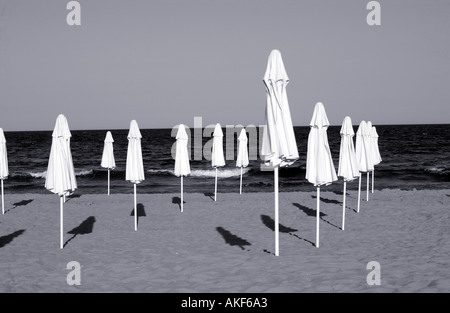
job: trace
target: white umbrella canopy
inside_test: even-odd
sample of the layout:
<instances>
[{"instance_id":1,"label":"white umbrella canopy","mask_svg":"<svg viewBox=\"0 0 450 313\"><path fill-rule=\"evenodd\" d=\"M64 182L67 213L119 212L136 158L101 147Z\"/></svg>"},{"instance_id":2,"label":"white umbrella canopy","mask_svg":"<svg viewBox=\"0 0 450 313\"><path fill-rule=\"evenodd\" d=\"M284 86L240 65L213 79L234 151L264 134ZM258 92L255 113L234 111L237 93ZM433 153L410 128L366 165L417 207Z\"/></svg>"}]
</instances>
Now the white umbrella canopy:
<instances>
[{"instance_id":1,"label":"white umbrella canopy","mask_svg":"<svg viewBox=\"0 0 450 313\"><path fill-rule=\"evenodd\" d=\"M357 131L356 136L356 143L355 148L356 156L360 172L367 172L373 170L373 164L370 151L370 145L369 136L367 128L367 123L363 120L360 124Z\"/></svg>"},{"instance_id":2,"label":"white umbrella canopy","mask_svg":"<svg viewBox=\"0 0 450 313\"><path fill-rule=\"evenodd\" d=\"M351 181L359 177L360 175L359 169L356 157L355 146L354 148L353 138L355 134L353 128L351 119L348 115L344 119L340 132L341 137L340 152L338 172L338 176L343 178L345 182L346 181Z\"/></svg>"},{"instance_id":3,"label":"white umbrella canopy","mask_svg":"<svg viewBox=\"0 0 450 313\"><path fill-rule=\"evenodd\" d=\"M265 74L263 80L265 86L266 92L265 123L261 147L260 156L263 161L274 168L274 180L275 224L275 255L279 256L279 230L278 207L278 173L279 167L292 165L299 157L292 122L286 89L289 79L279 50L272 50L269 56Z\"/></svg>"},{"instance_id":4,"label":"white umbrella canopy","mask_svg":"<svg viewBox=\"0 0 450 313\"><path fill-rule=\"evenodd\" d=\"M371 133L372 146L371 144L372 157L373 165L377 165L381 163L382 159L379 151L378 140L379 136L376 130L376 126L372 126Z\"/></svg>"},{"instance_id":5,"label":"white umbrella canopy","mask_svg":"<svg viewBox=\"0 0 450 313\"><path fill-rule=\"evenodd\" d=\"M308 143L306 169L306 179L315 186L317 187L316 235L316 247L319 248L319 229L320 207L320 186L324 185L328 185L337 180L337 177L330 151L327 135L327 128L330 125L322 102L318 102L315 106L313 116L310 123L310 131L308 139Z\"/></svg>"},{"instance_id":6,"label":"white umbrella canopy","mask_svg":"<svg viewBox=\"0 0 450 313\"><path fill-rule=\"evenodd\" d=\"M108 196L110 193L110 170L115 168L116 167L113 148L113 143L114 141L112 135L110 131L108 131L105 138L104 142L104 146L101 163L101 166L108 169Z\"/></svg>"},{"instance_id":7,"label":"white umbrella canopy","mask_svg":"<svg viewBox=\"0 0 450 313\"><path fill-rule=\"evenodd\" d=\"M282 58L279 50L272 50L269 56L267 67L263 80L266 90L266 100L265 125L260 155L263 160L268 162L272 166L285 166L293 164L299 158L298 151L293 128L286 88L289 82L289 78L286 72Z\"/></svg>"},{"instance_id":8,"label":"white umbrella canopy","mask_svg":"<svg viewBox=\"0 0 450 313\"><path fill-rule=\"evenodd\" d=\"M310 123L310 131L308 139L307 159L306 170L306 179L315 186L328 185L337 180L336 172L334 166L328 142L327 131L329 124L323 103L319 102L315 105L313 116Z\"/></svg>"},{"instance_id":9,"label":"white umbrella canopy","mask_svg":"<svg viewBox=\"0 0 450 313\"><path fill-rule=\"evenodd\" d=\"M188 136L186 132L184 124L179 124L178 131L176 137L176 152L175 161L174 174L178 177L182 176L186 176L191 173L190 169L189 156L187 146L188 140Z\"/></svg>"},{"instance_id":10,"label":"white umbrella canopy","mask_svg":"<svg viewBox=\"0 0 450 313\"><path fill-rule=\"evenodd\" d=\"M356 146L355 146L357 162L359 167L360 172L366 172L367 174L371 171L373 171L373 165L371 153L371 144L370 131L367 127L367 123L363 120L361 121L356 134ZM359 178L358 197L358 203L357 212L359 212L360 206L361 181L361 174ZM367 202L368 200L368 188L367 190ZM368 183L369 178L367 175L367 181Z\"/></svg>"},{"instance_id":11,"label":"white umbrella canopy","mask_svg":"<svg viewBox=\"0 0 450 313\"><path fill-rule=\"evenodd\" d=\"M377 165L381 163L382 159L379 151L378 140L379 136L376 130L376 126L372 126L371 133L371 142L372 140L371 148L372 160L374 167L373 171L372 172L372 193L374 193L374 175L375 165Z\"/></svg>"},{"instance_id":12,"label":"white umbrella canopy","mask_svg":"<svg viewBox=\"0 0 450 313\"><path fill-rule=\"evenodd\" d=\"M66 117L61 113L57 118L54 130L52 134L52 143L46 175L45 188L52 192L61 196L68 195L77 189L77 186L70 146L71 134Z\"/></svg>"},{"instance_id":13,"label":"white umbrella canopy","mask_svg":"<svg viewBox=\"0 0 450 313\"><path fill-rule=\"evenodd\" d=\"M7 179L9 175L8 164L7 154L6 141L3 130L4 129L0 128L0 173L2 201L2 214L4 214L4 195L3 180Z\"/></svg>"},{"instance_id":14,"label":"white umbrella canopy","mask_svg":"<svg viewBox=\"0 0 450 313\"><path fill-rule=\"evenodd\" d=\"M181 177L181 212L183 212L183 176L187 176L191 172L190 170L189 155L187 147L188 140L188 136L186 132L184 124L179 124L178 131L176 137L176 149L175 164L174 173L177 177Z\"/></svg>"},{"instance_id":15,"label":"white umbrella canopy","mask_svg":"<svg viewBox=\"0 0 450 313\"><path fill-rule=\"evenodd\" d=\"M224 155L223 148L223 134L221 126L219 123L217 123L213 134L212 158L212 167L216 168L215 185L215 196L214 200L216 201L217 197L217 177L218 167L226 166L225 165Z\"/></svg>"},{"instance_id":16,"label":"white umbrella canopy","mask_svg":"<svg viewBox=\"0 0 450 313\"><path fill-rule=\"evenodd\" d=\"M248 149L247 147L248 141L245 129L242 129L238 138L238 151L236 163L236 167L240 167L241 168L240 181L240 194L242 194L242 182L243 168L248 166L249 162L248 153Z\"/></svg>"},{"instance_id":17,"label":"white umbrella canopy","mask_svg":"<svg viewBox=\"0 0 450 313\"><path fill-rule=\"evenodd\" d=\"M348 115L344 119L340 132L341 137L340 150L338 173L338 177L342 177L344 181L343 194L343 211L342 230L346 229L345 228L345 220L346 198L346 183L355 179L360 176L359 168L357 163L355 150L353 140L355 134L353 128L351 119Z\"/></svg>"},{"instance_id":18,"label":"white umbrella canopy","mask_svg":"<svg viewBox=\"0 0 450 313\"><path fill-rule=\"evenodd\" d=\"M70 147L70 141L71 135L66 117L61 113L57 118L53 133L52 134L52 142L45 182L45 188L54 193L60 195L60 248L63 249L63 197L72 193L77 189L77 185L74 170L72 157Z\"/></svg>"},{"instance_id":19,"label":"white umbrella canopy","mask_svg":"<svg viewBox=\"0 0 450 313\"><path fill-rule=\"evenodd\" d=\"M129 132L127 137L128 139L128 144L126 166L126 180L132 182L134 185L134 207L135 227L136 232L137 230L137 213L136 190L136 184L138 184L145 180L142 155L141 140L142 136L137 123L136 120L131 120Z\"/></svg>"},{"instance_id":20,"label":"white umbrella canopy","mask_svg":"<svg viewBox=\"0 0 450 313\"><path fill-rule=\"evenodd\" d=\"M112 135L110 131L108 131L105 138L104 143L104 147L102 155L101 166L104 168L110 169L114 169L116 167L114 155L113 144L114 141Z\"/></svg>"},{"instance_id":21,"label":"white umbrella canopy","mask_svg":"<svg viewBox=\"0 0 450 313\"><path fill-rule=\"evenodd\" d=\"M371 121L367 121L366 126L366 135L365 140L367 141L368 147L369 148L367 148L370 155L370 159L372 163L372 168L371 172L373 173L374 169L374 156L372 153L372 148L373 144L372 139L372 125ZM367 175L367 183L366 187L367 199L365 200L369 201L369 185L370 177L370 173L368 170Z\"/></svg>"},{"instance_id":22,"label":"white umbrella canopy","mask_svg":"<svg viewBox=\"0 0 450 313\"><path fill-rule=\"evenodd\" d=\"M215 126L215 129L213 135L212 157L212 167L221 167L225 165L224 155L223 150L223 134L221 126L218 122Z\"/></svg>"}]
</instances>

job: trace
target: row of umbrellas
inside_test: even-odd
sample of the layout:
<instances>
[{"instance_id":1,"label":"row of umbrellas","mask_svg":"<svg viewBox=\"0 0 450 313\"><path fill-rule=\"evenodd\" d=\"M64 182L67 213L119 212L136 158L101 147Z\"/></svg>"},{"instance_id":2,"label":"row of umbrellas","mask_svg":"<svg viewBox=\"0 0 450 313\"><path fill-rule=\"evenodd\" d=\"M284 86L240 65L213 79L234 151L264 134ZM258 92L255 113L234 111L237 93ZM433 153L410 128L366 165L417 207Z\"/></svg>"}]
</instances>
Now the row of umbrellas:
<instances>
[{"instance_id":1,"label":"row of umbrellas","mask_svg":"<svg viewBox=\"0 0 450 313\"><path fill-rule=\"evenodd\" d=\"M54 130L52 134L52 143L48 165L45 184L45 188L54 193L60 195L60 248L63 249L63 204L65 201L65 196L69 195L77 189L77 185L75 177L73 163L70 148L70 141L71 135L66 117L61 113L57 118ZM128 135L128 145L126 167L126 180L132 182L134 186L134 214L135 230L137 230L137 214L136 185L145 180L142 157L141 140L142 136L136 121L132 120L130 124L130 129ZM111 132L107 132L102 158L101 166L108 168L108 195L109 193L109 170L115 168L115 163L112 144L113 140Z\"/></svg>"},{"instance_id":2,"label":"row of umbrellas","mask_svg":"<svg viewBox=\"0 0 450 313\"><path fill-rule=\"evenodd\" d=\"M261 157L269 165L274 167L275 247L275 256L279 254L278 190L278 168L291 165L299 158L293 130L286 90L289 79L283 63L280 51L273 49L269 56L266 72L263 79L266 90L266 103L265 126L261 151ZM342 229L344 229L345 217L345 209L346 183L359 177L358 206L359 211L361 180L360 172L374 172L374 165L379 164L381 159L378 149L378 135L370 122L362 121L357 131L356 150L353 145L353 138L354 134L351 119L347 116L344 120L341 130L341 142L338 175L344 178L343 224ZM306 179L317 187L316 222L316 247L319 248L320 187L328 185L337 180L337 176L332 159L327 136L327 130L330 125L323 104L319 101L315 106L310 125L310 131L308 139L306 170Z\"/></svg>"},{"instance_id":3,"label":"row of umbrellas","mask_svg":"<svg viewBox=\"0 0 450 313\"><path fill-rule=\"evenodd\" d=\"M372 172L372 193L374 178L374 166L381 162L378 146L378 134L370 122L361 121L356 136L356 149L353 144L354 131L350 117L345 117L340 131L341 139L338 174L336 174L328 142L327 130L330 125L323 104L319 101L315 106L310 125L308 140L306 179L317 188L316 247L319 247L320 187L328 185L337 180L337 175L344 179L342 231L344 230L345 218L345 209L346 183L359 177L358 204L358 213L360 208L361 172L367 172L367 201L369 190L369 173ZM279 256L279 242L278 171L280 167L289 167L299 158L286 91L289 80L282 59L280 51L274 50L270 53L265 74L263 80L266 91L265 125L263 135L260 156L264 163L274 171L275 244L275 255ZM74 192L77 188L70 148L71 135L66 117L60 114L57 118L52 137L52 142L45 184L45 188L60 196L60 247L63 248L63 206L66 196ZM126 180L134 184L134 202L135 230L137 230L137 214L136 185L145 180L141 147L141 135L137 122L132 120L129 128L126 167ZM189 157L187 147L188 137L184 125L180 123L176 137L176 152L174 174L181 179L181 210L183 213L183 177L190 174ZM217 123L213 134L212 165L216 170L214 200L217 201L217 169L225 165L223 150L223 135L221 125ZM101 166L108 169L108 196L110 193L110 170L115 168L112 133L107 131L102 157ZM241 168L240 185L240 193L242 193L242 168L248 166L247 134L243 128L238 138L238 153L236 166ZM0 176L2 192L2 210L4 214L3 189L3 181L8 175L5 139L0 127Z\"/></svg>"}]
</instances>

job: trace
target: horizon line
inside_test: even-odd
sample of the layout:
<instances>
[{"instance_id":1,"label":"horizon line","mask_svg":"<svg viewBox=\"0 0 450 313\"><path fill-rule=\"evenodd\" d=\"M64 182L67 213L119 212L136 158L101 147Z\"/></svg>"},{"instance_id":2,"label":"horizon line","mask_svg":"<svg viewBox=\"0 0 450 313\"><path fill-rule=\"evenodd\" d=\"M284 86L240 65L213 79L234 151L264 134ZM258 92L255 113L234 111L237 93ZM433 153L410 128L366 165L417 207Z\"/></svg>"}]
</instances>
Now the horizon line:
<instances>
[{"instance_id":1,"label":"horizon line","mask_svg":"<svg viewBox=\"0 0 450 313\"><path fill-rule=\"evenodd\" d=\"M450 125L450 123L401 123L397 124L376 124L372 126L414 126L437 125ZM70 129L70 131L103 131L107 130L111 131L118 130L128 130L128 128L87 128L85 129ZM53 131L53 129L43 130L12 130L10 131L3 129L4 133L11 132L48 132ZM165 127L143 128L139 128L142 130L168 130L172 129L180 124L178 124L172 127ZM310 125L304 125L300 126L296 125L294 127L310 127ZM342 125L338 124L336 125L330 125L330 127L338 127ZM191 129L195 129L195 127L190 127L184 123L184 125ZM357 127L360 125L358 124L357 124L351 126ZM222 126L222 128L226 128L226 126ZM248 125L243 127L245 128L250 125ZM262 126L261 124L256 127ZM202 127L203 130L206 127Z\"/></svg>"}]
</instances>

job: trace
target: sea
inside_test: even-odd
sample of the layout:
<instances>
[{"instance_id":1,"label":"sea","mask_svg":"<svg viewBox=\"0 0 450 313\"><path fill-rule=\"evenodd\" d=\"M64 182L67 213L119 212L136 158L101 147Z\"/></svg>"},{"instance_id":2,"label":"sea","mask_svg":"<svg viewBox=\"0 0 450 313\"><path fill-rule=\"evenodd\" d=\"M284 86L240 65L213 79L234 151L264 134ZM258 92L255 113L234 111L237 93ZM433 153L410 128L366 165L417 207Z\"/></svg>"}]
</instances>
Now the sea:
<instances>
[{"instance_id":1,"label":"sea","mask_svg":"<svg viewBox=\"0 0 450 313\"><path fill-rule=\"evenodd\" d=\"M450 189L450 124L430 124L426 125L375 125L379 136L378 141L382 162L375 166L374 189L399 189L403 190L426 189ZM117 167L110 171L111 194L119 194L133 193L133 184L125 180L125 174L128 138L128 129L112 129L110 130L71 130L71 149L78 187L75 194L102 194L107 193L108 170L100 167L106 131L111 131L114 139L114 155ZM52 138L52 131L25 131L11 132L5 131L9 171L9 176L4 182L5 193L50 193L44 186ZM173 129L141 129L142 138L141 142L145 175L145 180L136 186L139 193L180 193L180 178L174 175L174 160L172 154L175 142L175 134ZM189 143L191 158L191 174L183 179L184 193L201 193L213 195L216 170L212 168L209 154L202 155L212 142L211 132L198 129L202 142L194 140L194 129ZM279 192L312 191L316 188L305 179L307 146L309 127L302 126L294 128L300 158L292 165L279 171ZM218 193L234 193L239 192L241 169L236 166L236 157L238 132L228 137L224 147L230 150L224 167L218 169ZM248 167L242 169L243 192L274 192L274 178L273 171L262 168L258 153L253 153ZM340 126L329 126L327 133L336 173L338 169L340 142ZM323 186L321 190L342 193L343 182L341 178L327 186ZM347 183L347 190L358 190L358 180ZM254 151L259 151L259 137L251 143L258 145ZM366 187L366 174L363 174L363 191ZM223 128L224 134L231 129ZM354 126L355 133L359 126Z\"/></svg>"}]
</instances>

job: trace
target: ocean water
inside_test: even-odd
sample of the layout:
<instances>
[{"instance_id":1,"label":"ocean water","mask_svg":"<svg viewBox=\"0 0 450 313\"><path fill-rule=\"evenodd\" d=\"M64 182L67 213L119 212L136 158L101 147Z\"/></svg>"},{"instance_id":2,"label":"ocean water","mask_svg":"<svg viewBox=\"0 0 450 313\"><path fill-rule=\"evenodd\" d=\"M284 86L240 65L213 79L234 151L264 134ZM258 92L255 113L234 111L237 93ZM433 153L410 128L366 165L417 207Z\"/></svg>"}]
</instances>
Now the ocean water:
<instances>
[{"instance_id":1,"label":"ocean water","mask_svg":"<svg viewBox=\"0 0 450 313\"><path fill-rule=\"evenodd\" d=\"M375 189L435 189L450 188L450 124L438 125L376 125L379 136L379 149L383 161L375 167ZM51 131L37 131L9 132L5 131L5 136L7 141L8 161L10 175L4 182L5 192L24 193L51 193L44 188L45 177L51 145ZM172 129L141 129L142 137L142 149L146 179L138 185L138 193L175 193L180 191L180 178L173 175L174 162L171 151L176 139L172 136ZM72 130L71 149L78 185L77 194L93 193L100 194L107 192L107 170L100 167L106 130ZM305 179L307 144L309 127L294 127L300 158L290 167L280 169L279 185L280 191L308 191L316 189ZM133 193L133 184L125 180L128 129L111 130L114 140L115 169L111 171L111 193ZM184 192L214 193L214 183L215 171L211 166L211 162L203 157L202 160L194 160L194 148L191 152L191 175L184 178ZM243 175L243 192L273 192L273 172L260 170L261 160L251 160ZM231 192L239 192L240 169L235 166L238 135L234 134L234 160L227 160L226 166L218 170L218 193ZM329 143L336 170L338 169L340 138L340 126L330 126L328 130ZM341 193L343 184L341 179L322 189ZM359 187L357 180L346 185L349 190L355 190ZM202 145L197 145L201 150L212 137L202 137ZM364 188L366 177L364 173L363 180ZM358 126L354 125L355 133Z\"/></svg>"}]
</instances>

